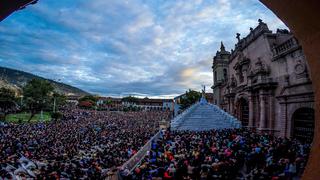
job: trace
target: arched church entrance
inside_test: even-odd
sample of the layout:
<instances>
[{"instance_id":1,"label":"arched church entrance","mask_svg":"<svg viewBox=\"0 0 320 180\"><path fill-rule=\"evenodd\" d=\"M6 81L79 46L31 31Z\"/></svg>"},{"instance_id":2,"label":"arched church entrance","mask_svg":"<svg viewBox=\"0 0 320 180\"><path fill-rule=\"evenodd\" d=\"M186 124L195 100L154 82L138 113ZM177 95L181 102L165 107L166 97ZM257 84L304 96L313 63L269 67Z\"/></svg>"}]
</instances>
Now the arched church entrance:
<instances>
[{"instance_id":1,"label":"arched church entrance","mask_svg":"<svg viewBox=\"0 0 320 180\"><path fill-rule=\"evenodd\" d=\"M248 101L244 98L240 98L238 101L238 117L240 120L242 124L242 126L248 126L249 122L249 108Z\"/></svg>"},{"instance_id":2,"label":"arched church entrance","mask_svg":"<svg viewBox=\"0 0 320 180\"><path fill-rule=\"evenodd\" d=\"M297 110L296 110L293 115L292 117L293 127L293 137L298 139L302 141L305 141L311 143L313 139L314 134L315 120L314 109L310 108L301 108Z\"/></svg>"}]
</instances>

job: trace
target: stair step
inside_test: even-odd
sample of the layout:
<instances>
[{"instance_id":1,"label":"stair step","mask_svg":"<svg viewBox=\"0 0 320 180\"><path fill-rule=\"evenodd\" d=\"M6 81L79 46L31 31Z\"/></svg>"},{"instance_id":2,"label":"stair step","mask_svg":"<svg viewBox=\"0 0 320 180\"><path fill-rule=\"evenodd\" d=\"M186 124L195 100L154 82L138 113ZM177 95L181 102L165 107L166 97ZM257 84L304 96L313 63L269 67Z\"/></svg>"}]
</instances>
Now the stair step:
<instances>
[{"instance_id":1,"label":"stair step","mask_svg":"<svg viewBox=\"0 0 320 180\"><path fill-rule=\"evenodd\" d=\"M207 103L197 103L188 109L180 118L181 119L174 119L171 124L171 128L174 130L183 130L196 131L216 129L233 128L240 128L241 124L237 119L233 117L229 114L225 112L221 109L214 105Z\"/></svg>"}]
</instances>

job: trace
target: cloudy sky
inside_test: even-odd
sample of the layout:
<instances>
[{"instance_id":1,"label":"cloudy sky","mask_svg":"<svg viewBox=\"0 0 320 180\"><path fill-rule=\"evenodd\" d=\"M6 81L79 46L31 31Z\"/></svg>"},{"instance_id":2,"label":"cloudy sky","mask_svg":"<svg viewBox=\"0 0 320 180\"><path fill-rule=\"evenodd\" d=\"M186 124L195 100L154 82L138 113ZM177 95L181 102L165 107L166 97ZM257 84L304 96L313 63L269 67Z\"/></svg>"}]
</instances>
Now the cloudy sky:
<instances>
[{"instance_id":1,"label":"cloudy sky","mask_svg":"<svg viewBox=\"0 0 320 180\"><path fill-rule=\"evenodd\" d=\"M59 79L63 82L80 88L92 93L115 96L133 95L170 97L184 92L190 88L200 90L202 84L207 85L208 89L212 83L211 65L213 56L220 46L222 40L228 50L232 49L236 40L235 35L238 31L243 36L247 35L250 27L257 27L259 17L269 25L269 29L285 28L284 24L269 10L257 0L104 0L39 0L39 2L13 14L0 23L0 65L33 73L51 79Z\"/></svg>"}]
</instances>

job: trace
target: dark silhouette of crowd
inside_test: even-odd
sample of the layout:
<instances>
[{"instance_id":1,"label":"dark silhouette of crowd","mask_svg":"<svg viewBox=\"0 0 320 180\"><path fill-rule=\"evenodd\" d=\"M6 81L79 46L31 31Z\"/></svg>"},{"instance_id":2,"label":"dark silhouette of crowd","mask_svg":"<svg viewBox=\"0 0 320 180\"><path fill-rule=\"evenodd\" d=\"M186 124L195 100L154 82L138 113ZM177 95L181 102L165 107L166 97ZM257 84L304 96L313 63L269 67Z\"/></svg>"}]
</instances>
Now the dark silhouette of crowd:
<instances>
[{"instance_id":1,"label":"dark silhouette of crowd","mask_svg":"<svg viewBox=\"0 0 320 180\"><path fill-rule=\"evenodd\" d=\"M254 180L263 179L292 179L301 176L308 158L310 148L310 144L300 142L296 140L292 140L277 137L267 134L259 134L250 130L242 129L226 129L224 130L215 130L203 132L191 132L187 131L181 132L172 132L168 131L164 132L163 137L152 143L151 149L146 156L130 175L125 175L123 179L163 179L167 180L180 179L189 180L230 179L250 179Z\"/></svg>"},{"instance_id":2,"label":"dark silhouette of crowd","mask_svg":"<svg viewBox=\"0 0 320 180\"><path fill-rule=\"evenodd\" d=\"M170 114L166 112L149 111L131 112L116 112L85 110L74 108L70 108L63 111L64 116L62 120L58 121L52 121L48 123L14 124L8 124L0 126L0 179L17 179L21 178L48 179L101 179L113 174L117 169L121 165L136 153L159 129L159 122L164 119L168 121Z\"/></svg>"}]
</instances>

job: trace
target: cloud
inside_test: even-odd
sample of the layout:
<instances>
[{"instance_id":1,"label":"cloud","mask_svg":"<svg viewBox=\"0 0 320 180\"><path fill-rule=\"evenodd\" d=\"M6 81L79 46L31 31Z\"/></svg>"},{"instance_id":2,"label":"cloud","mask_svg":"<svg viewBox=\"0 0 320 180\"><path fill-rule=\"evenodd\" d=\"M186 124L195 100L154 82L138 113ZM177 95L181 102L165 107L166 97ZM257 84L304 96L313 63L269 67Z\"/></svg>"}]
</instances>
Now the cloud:
<instances>
[{"instance_id":1,"label":"cloud","mask_svg":"<svg viewBox=\"0 0 320 180\"><path fill-rule=\"evenodd\" d=\"M187 88L200 89L202 84L212 86L212 74L211 69L212 57L218 49L222 40L227 48L232 49L236 40L234 35L238 32L244 36L249 33L249 28L258 25L257 19L261 18L268 23L271 29L285 28L284 24L258 1L252 0L233 1L229 0L182 0L170 1L156 0L152 1L132 0L107 1L103 0L88 1L84 0L75 1L71 0L60 1L49 0L42 1L21 11L16 12L0 24L0 57L1 65L23 70L53 79L62 79L62 81L94 93L119 96L131 94L142 96L166 97L183 93Z\"/></svg>"}]
</instances>

